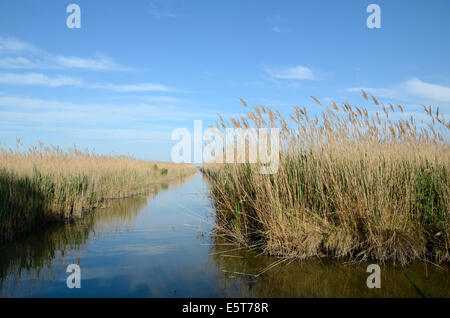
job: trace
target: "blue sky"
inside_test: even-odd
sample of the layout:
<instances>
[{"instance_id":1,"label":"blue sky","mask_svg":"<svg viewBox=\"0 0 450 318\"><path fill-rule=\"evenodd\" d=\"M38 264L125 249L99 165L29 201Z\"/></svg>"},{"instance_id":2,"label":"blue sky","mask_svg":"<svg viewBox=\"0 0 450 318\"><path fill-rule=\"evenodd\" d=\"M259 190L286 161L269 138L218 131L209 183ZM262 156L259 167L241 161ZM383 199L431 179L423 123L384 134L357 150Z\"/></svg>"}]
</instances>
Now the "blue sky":
<instances>
[{"instance_id":1,"label":"blue sky","mask_svg":"<svg viewBox=\"0 0 450 318\"><path fill-rule=\"evenodd\" d=\"M238 98L243 98L250 105L261 104L274 107L286 114L295 105L303 104L314 113L324 110L308 97L313 95L325 104L332 100L360 105L364 102L358 89L364 88L386 102L401 103L411 115L421 119L421 104L439 106L448 121L450 110L450 1L349 1L249 1L245 0L185 1L166 0L108 1L93 0L45 1L1 0L0 5L0 140L13 147L17 137L26 145L42 142L67 147L74 145L103 153L130 154L142 159L170 161L170 148L177 142L170 139L171 131L178 126L193 130L194 119L201 119L205 128L216 121L218 113L233 117L244 110ZM366 27L367 5L377 3L381 9L381 29L370 29ZM66 7L73 2L81 7L81 29L68 29Z\"/></svg>"}]
</instances>

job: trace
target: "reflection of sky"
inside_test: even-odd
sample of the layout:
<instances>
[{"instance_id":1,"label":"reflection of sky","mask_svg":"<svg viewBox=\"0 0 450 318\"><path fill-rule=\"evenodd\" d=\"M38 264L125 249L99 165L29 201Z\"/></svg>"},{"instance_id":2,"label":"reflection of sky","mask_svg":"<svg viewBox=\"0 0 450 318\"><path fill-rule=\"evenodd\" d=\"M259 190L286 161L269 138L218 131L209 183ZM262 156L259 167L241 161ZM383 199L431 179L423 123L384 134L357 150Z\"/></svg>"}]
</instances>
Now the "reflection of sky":
<instances>
[{"instance_id":1,"label":"reflection of sky","mask_svg":"<svg viewBox=\"0 0 450 318\"><path fill-rule=\"evenodd\" d=\"M142 209L131 224L124 219L123 222L97 235L91 235L83 252L73 257L70 250L65 251L65 257L58 257L53 262L52 273L56 274L55 281L44 287L46 291L40 290L39 295L63 297L82 296L175 296L203 294L205 289L210 289L213 280L207 264L208 260L209 246L200 244L209 242L208 237L199 235L198 229L209 230L208 225L199 217L190 217L193 212L206 216L208 202L201 194L205 191L200 174L180 187L174 187L167 191L161 191ZM64 270L68 264L77 262L76 257L80 258L82 289L67 289L65 282L68 275ZM94 228L102 228L102 221L100 216Z\"/></svg>"}]
</instances>

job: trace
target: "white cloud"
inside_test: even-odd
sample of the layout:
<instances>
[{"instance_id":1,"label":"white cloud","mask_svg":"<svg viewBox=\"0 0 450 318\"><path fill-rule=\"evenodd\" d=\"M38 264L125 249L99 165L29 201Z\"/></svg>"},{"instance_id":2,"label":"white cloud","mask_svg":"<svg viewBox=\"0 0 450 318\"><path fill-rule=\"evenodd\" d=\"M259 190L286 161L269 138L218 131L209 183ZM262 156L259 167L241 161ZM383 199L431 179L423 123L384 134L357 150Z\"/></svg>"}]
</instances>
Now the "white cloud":
<instances>
[{"instance_id":1,"label":"white cloud","mask_svg":"<svg viewBox=\"0 0 450 318\"><path fill-rule=\"evenodd\" d=\"M117 64L113 59L102 54L98 54L93 58L87 58L75 56L68 56L54 55L49 53L44 50L38 48L31 44L16 38L10 38L0 37L0 68L7 69L81 69L97 71L131 71L134 69Z\"/></svg>"},{"instance_id":2,"label":"white cloud","mask_svg":"<svg viewBox=\"0 0 450 318\"><path fill-rule=\"evenodd\" d=\"M22 123L29 122L46 123L50 122L57 125L69 125L113 124L142 123L165 120L172 121L179 121L196 119L201 118L216 118L215 110L207 113L203 110L197 111L180 106L176 106L170 103L144 103L140 102L134 103L79 103L48 99L42 99L0 95L0 126L15 121Z\"/></svg>"},{"instance_id":3,"label":"white cloud","mask_svg":"<svg viewBox=\"0 0 450 318\"><path fill-rule=\"evenodd\" d=\"M73 69L79 69L97 71L128 71L133 69L121 65L105 55L99 54L94 58L84 58L76 56L72 56L52 55L20 39L0 37L0 69L31 69L35 70L50 69L62 70ZM151 92L155 91L170 92L175 92L174 89L159 83L135 83L122 85L111 83L87 83L80 79L66 76L58 76L50 77L40 73L33 72L25 74L4 73L0 73L0 83L14 85L35 85L51 87L59 87L64 86L81 87L92 89L109 90L119 92Z\"/></svg>"},{"instance_id":4,"label":"white cloud","mask_svg":"<svg viewBox=\"0 0 450 318\"><path fill-rule=\"evenodd\" d=\"M4 84L23 85L36 85L52 87L69 86L82 86L82 81L69 77L63 76L59 76L51 78L39 73L18 74L10 73L0 73L0 83Z\"/></svg>"},{"instance_id":5,"label":"white cloud","mask_svg":"<svg viewBox=\"0 0 450 318\"><path fill-rule=\"evenodd\" d=\"M280 79L303 80L311 80L316 79L316 78L311 69L307 67L299 65L296 66L279 69L273 69L267 68L266 71L274 78Z\"/></svg>"},{"instance_id":6,"label":"white cloud","mask_svg":"<svg viewBox=\"0 0 450 318\"><path fill-rule=\"evenodd\" d=\"M175 92L176 90L161 84L155 83L142 83L123 85L119 85L108 83L96 83L90 84L76 78L64 76L49 77L40 73L28 73L24 74L8 73L0 73L0 83L12 85L34 85L52 87L70 86L75 87L82 87L90 89L111 90L119 92L149 92L154 91Z\"/></svg>"},{"instance_id":7,"label":"white cloud","mask_svg":"<svg viewBox=\"0 0 450 318\"><path fill-rule=\"evenodd\" d=\"M86 58L82 58L74 56L69 57L63 56L58 56L54 58L55 62L63 67L68 68L73 68L94 70L98 70L121 71L130 70L130 68L125 67L118 64L108 57L98 53L97 58L93 59Z\"/></svg>"},{"instance_id":8,"label":"white cloud","mask_svg":"<svg viewBox=\"0 0 450 318\"><path fill-rule=\"evenodd\" d=\"M0 53L35 53L39 51L36 47L30 44L19 39L8 37L0 37Z\"/></svg>"},{"instance_id":9,"label":"white cloud","mask_svg":"<svg viewBox=\"0 0 450 318\"><path fill-rule=\"evenodd\" d=\"M416 78L413 78L406 82L401 85L408 94L422 98L427 99L431 99L437 101L447 102L450 103L450 87L447 87L439 85L424 82Z\"/></svg>"},{"instance_id":10,"label":"white cloud","mask_svg":"<svg viewBox=\"0 0 450 318\"><path fill-rule=\"evenodd\" d=\"M136 84L123 85L105 84L97 84L93 85L93 87L98 88L110 89L119 92L140 92L155 91L174 92L175 90L171 88L161 84L149 83L140 83Z\"/></svg>"},{"instance_id":11,"label":"white cloud","mask_svg":"<svg viewBox=\"0 0 450 318\"><path fill-rule=\"evenodd\" d=\"M402 95L402 92L398 90L389 88L380 88L360 87L353 87L346 90L350 92L361 93L361 89L375 96L376 97L388 98L398 100L405 100L406 96Z\"/></svg>"},{"instance_id":12,"label":"white cloud","mask_svg":"<svg viewBox=\"0 0 450 318\"><path fill-rule=\"evenodd\" d=\"M358 92L362 89L371 94L377 97L387 98L405 101L418 102L422 102L427 103L432 101L435 102L440 102L446 104L450 104L450 87L424 82L416 78L411 79L396 85L391 88L371 88L369 87L349 88L348 91L353 92Z\"/></svg>"},{"instance_id":13,"label":"white cloud","mask_svg":"<svg viewBox=\"0 0 450 318\"><path fill-rule=\"evenodd\" d=\"M195 119L204 118L216 118L215 110L207 113L203 110L188 109L182 105L176 106L172 104L163 102L154 104L137 102L133 103L126 102L120 103L100 103L71 102L54 99L42 99L0 95L0 135L12 134L16 137L29 134L41 137L43 133L50 132L55 136L63 136L71 138L75 141L86 140L97 140L131 142L171 143L170 132L183 122L191 122Z\"/></svg>"},{"instance_id":14,"label":"white cloud","mask_svg":"<svg viewBox=\"0 0 450 318\"><path fill-rule=\"evenodd\" d=\"M30 60L30 59L22 57L7 57L5 58L0 58L0 68L9 69L16 69L33 68L36 64Z\"/></svg>"},{"instance_id":15,"label":"white cloud","mask_svg":"<svg viewBox=\"0 0 450 318\"><path fill-rule=\"evenodd\" d=\"M188 103L191 102L185 99L177 98L169 96L142 96L141 99L147 102L156 103Z\"/></svg>"}]
</instances>

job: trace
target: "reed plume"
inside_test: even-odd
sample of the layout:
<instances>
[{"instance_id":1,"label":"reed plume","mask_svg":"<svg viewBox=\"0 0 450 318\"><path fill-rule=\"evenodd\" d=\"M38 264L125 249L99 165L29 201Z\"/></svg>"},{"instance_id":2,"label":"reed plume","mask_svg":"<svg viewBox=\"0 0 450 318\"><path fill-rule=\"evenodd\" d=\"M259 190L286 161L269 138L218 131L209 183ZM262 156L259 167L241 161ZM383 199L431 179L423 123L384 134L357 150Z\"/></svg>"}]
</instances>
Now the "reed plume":
<instances>
[{"instance_id":1,"label":"reed plume","mask_svg":"<svg viewBox=\"0 0 450 318\"><path fill-rule=\"evenodd\" d=\"M232 238L237 243L248 246L259 246L266 254L299 259L316 256L327 256L357 260L390 260L403 265L414 259L426 259L440 263L450 261L450 211L449 207L450 171L449 124L438 110L423 106L429 120L428 125L417 124L413 117L407 118L401 105L385 107L375 96L370 97L378 110L374 111L344 103L339 107L333 102L321 115L311 119L305 107L296 107L287 120L269 108L265 108L267 115L261 114L259 107L255 107L255 111L247 114L248 122L258 127L278 127L281 133L280 162L278 172L272 175L259 174L260 164L204 164L202 169L210 184L212 198L217 209L216 221L217 231ZM369 102L367 94L362 90L363 98ZM241 118L232 122L237 126Z\"/></svg>"}]
</instances>

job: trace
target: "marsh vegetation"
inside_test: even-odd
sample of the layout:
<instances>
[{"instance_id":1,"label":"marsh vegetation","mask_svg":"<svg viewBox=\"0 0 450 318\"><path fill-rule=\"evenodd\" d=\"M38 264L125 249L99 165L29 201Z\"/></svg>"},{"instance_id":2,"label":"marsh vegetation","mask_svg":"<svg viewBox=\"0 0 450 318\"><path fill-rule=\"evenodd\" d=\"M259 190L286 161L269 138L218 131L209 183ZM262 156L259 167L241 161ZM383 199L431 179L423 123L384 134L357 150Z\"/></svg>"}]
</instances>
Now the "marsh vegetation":
<instances>
[{"instance_id":1,"label":"marsh vegetation","mask_svg":"<svg viewBox=\"0 0 450 318\"><path fill-rule=\"evenodd\" d=\"M425 259L438 263L448 262L450 258L450 158L449 135L450 124L439 113L439 108L423 106L425 121L416 122L415 115L409 117L401 105L384 104L363 92L363 98L379 109L374 111L344 103L339 106L334 102L322 112L322 116L310 116L305 107L295 107L295 112L286 119L278 112L262 106L256 106L244 116L226 121L221 118L216 128L223 129L231 127L246 128L279 127L281 136L280 159L278 173L268 175L259 173L260 164L205 164L201 169L208 178L216 210L216 231L240 245L262 250L266 254L291 259L301 259L319 256L327 256L355 261L373 260L390 261L404 265L415 259ZM324 107L318 100L313 97L316 107Z\"/></svg>"},{"instance_id":2,"label":"marsh vegetation","mask_svg":"<svg viewBox=\"0 0 450 318\"><path fill-rule=\"evenodd\" d=\"M279 257L265 256L258 250L236 247L234 241L218 235L207 235L215 228L213 207L207 196L208 188L200 174L173 180L165 184L155 184L150 195L142 195L108 202L108 208L95 210L64 224L48 225L22 238L6 243L0 243L0 297L267 297L422 297L403 274L408 276L426 297L449 297L448 265L434 266L426 262L413 262L406 267L392 266L389 262L381 264L382 288L369 289L366 285L368 263L350 264L329 258L316 258L300 261ZM69 274L65 271L70 264L79 264L82 270L81 289L68 289L65 283Z\"/></svg>"},{"instance_id":3,"label":"marsh vegetation","mask_svg":"<svg viewBox=\"0 0 450 318\"><path fill-rule=\"evenodd\" d=\"M0 149L0 241L7 241L28 233L37 227L52 223L80 217L83 213L104 205L107 200L127 197L148 192L151 184L158 183L189 174L195 173L197 167L187 164L179 164L156 162L147 162L123 156L106 156L87 151L80 151L75 148L65 151L57 147L47 147L42 144L38 147L33 147L23 150L19 140L16 149Z\"/></svg>"}]
</instances>

